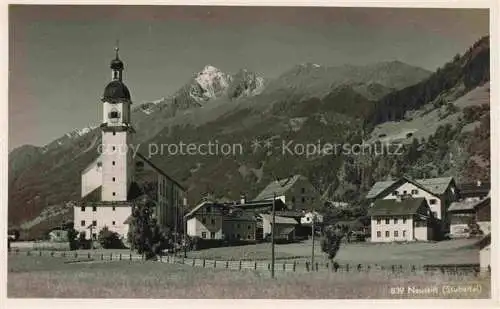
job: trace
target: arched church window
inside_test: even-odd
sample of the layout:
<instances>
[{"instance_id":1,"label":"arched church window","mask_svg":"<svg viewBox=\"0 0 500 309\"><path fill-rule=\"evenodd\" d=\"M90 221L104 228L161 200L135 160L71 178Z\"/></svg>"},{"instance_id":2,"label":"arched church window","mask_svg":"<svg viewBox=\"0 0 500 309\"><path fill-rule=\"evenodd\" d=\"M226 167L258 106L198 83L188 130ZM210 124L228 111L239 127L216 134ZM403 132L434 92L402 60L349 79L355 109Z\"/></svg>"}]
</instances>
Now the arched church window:
<instances>
[{"instance_id":1,"label":"arched church window","mask_svg":"<svg viewBox=\"0 0 500 309\"><path fill-rule=\"evenodd\" d=\"M113 110L108 114L110 115L108 115L110 119L116 119L120 118L120 114L117 110Z\"/></svg>"}]
</instances>

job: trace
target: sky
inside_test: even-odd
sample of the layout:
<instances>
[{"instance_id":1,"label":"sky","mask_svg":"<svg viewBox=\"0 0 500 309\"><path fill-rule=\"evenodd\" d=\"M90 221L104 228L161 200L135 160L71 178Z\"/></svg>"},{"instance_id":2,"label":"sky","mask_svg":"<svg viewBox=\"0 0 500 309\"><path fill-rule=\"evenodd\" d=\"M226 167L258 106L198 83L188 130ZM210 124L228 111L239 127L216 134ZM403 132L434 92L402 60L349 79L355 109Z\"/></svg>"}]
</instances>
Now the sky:
<instances>
[{"instance_id":1,"label":"sky","mask_svg":"<svg viewBox=\"0 0 500 309\"><path fill-rule=\"evenodd\" d=\"M330 66L349 64L359 65L385 61L398 60L433 71L448 61L457 53L462 53L479 38L489 33L489 11L484 9L351 8L235 7L169 6L59 6L11 5L9 11L9 150L24 144L42 146L74 129L100 123L101 95L111 76L109 63L114 56L114 46L119 39L120 55L125 64L124 80L131 92L133 102L138 103L170 95L189 81L193 75L207 65L212 65L228 73L234 73L243 68L253 71L269 79L275 78L297 64L309 62Z\"/></svg>"}]
</instances>

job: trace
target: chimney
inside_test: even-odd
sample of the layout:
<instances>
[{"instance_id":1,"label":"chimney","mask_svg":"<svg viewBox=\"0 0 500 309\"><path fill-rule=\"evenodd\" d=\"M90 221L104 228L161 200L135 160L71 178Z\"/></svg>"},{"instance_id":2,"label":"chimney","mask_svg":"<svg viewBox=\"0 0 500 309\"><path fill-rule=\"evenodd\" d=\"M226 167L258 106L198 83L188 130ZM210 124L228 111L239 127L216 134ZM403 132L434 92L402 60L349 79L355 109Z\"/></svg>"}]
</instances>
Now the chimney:
<instances>
[{"instance_id":1,"label":"chimney","mask_svg":"<svg viewBox=\"0 0 500 309\"><path fill-rule=\"evenodd\" d=\"M482 183L480 180L477 180L477 186L480 187Z\"/></svg>"},{"instance_id":2,"label":"chimney","mask_svg":"<svg viewBox=\"0 0 500 309\"><path fill-rule=\"evenodd\" d=\"M245 194L241 194L240 199L240 204L246 204L246 196Z\"/></svg>"}]
</instances>

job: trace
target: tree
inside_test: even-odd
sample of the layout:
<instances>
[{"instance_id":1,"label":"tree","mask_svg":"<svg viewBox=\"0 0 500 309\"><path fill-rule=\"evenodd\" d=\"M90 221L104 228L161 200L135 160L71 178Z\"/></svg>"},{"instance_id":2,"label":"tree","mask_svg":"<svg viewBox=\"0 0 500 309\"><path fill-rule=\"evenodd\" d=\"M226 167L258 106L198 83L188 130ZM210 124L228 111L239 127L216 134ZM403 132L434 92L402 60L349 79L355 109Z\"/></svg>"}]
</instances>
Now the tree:
<instances>
[{"instance_id":1,"label":"tree","mask_svg":"<svg viewBox=\"0 0 500 309\"><path fill-rule=\"evenodd\" d=\"M328 259L332 262L338 252L340 248L340 244L343 237L343 235L338 229L334 229L330 228L325 230L323 237L321 241L321 247L322 251L326 253L328 255Z\"/></svg>"},{"instance_id":2,"label":"tree","mask_svg":"<svg viewBox=\"0 0 500 309\"><path fill-rule=\"evenodd\" d=\"M101 246L105 249L120 249L124 247L122 242L118 233L111 231L105 226L100 232L99 231L98 240Z\"/></svg>"},{"instance_id":3,"label":"tree","mask_svg":"<svg viewBox=\"0 0 500 309\"><path fill-rule=\"evenodd\" d=\"M69 243L70 249L70 250L74 250L78 249L78 240L77 242L78 232L71 226L67 231L67 239Z\"/></svg>"},{"instance_id":4,"label":"tree","mask_svg":"<svg viewBox=\"0 0 500 309\"><path fill-rule=\"evenodd\" d=\"M137 251L140 254L144 254L147 259L154 259L165 248L169 245L169 241L167 233L159 228L156 219L153 218L153 210L155 206L154 202L144 195L134 203L132 210L132 214L128 237L132 249Z\"/></svg>"}]
</instances>

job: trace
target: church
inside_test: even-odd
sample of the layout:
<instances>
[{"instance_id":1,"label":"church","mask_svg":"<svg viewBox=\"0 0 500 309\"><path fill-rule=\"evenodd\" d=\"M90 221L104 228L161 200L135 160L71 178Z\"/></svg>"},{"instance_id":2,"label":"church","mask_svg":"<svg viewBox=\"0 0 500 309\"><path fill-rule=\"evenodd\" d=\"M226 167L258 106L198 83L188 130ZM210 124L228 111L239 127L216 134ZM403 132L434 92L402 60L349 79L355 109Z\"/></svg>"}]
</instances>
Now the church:
<instances>
[{"instance_id":1,"label":"church","mask_svg":"<svg viewBox=\"0 0 500 309\"><path fill-rule=\"evenodd\" d=\"M117 232L126 242L133 205L139 199L147 198L155 203L153 215L161 226L170 228L175 231L181 231L183 227L183 211L187 208L186 190L182 185L169 176L146 157L138 152L134 153L128 146L132 144L132 136L135 132L131 119L131 95L123 80L124 63L120 60L118 47L115 47L115 58L110 63L111 73L111 80L105 88L102 99L103 119L100 127L102 138L102 144L98 152L99 156L81 172L81 200L73 202L74 220L74 228L87 239L97 239L98 233L105 227L112 231Z\"/></svg>"}]
</instances>

